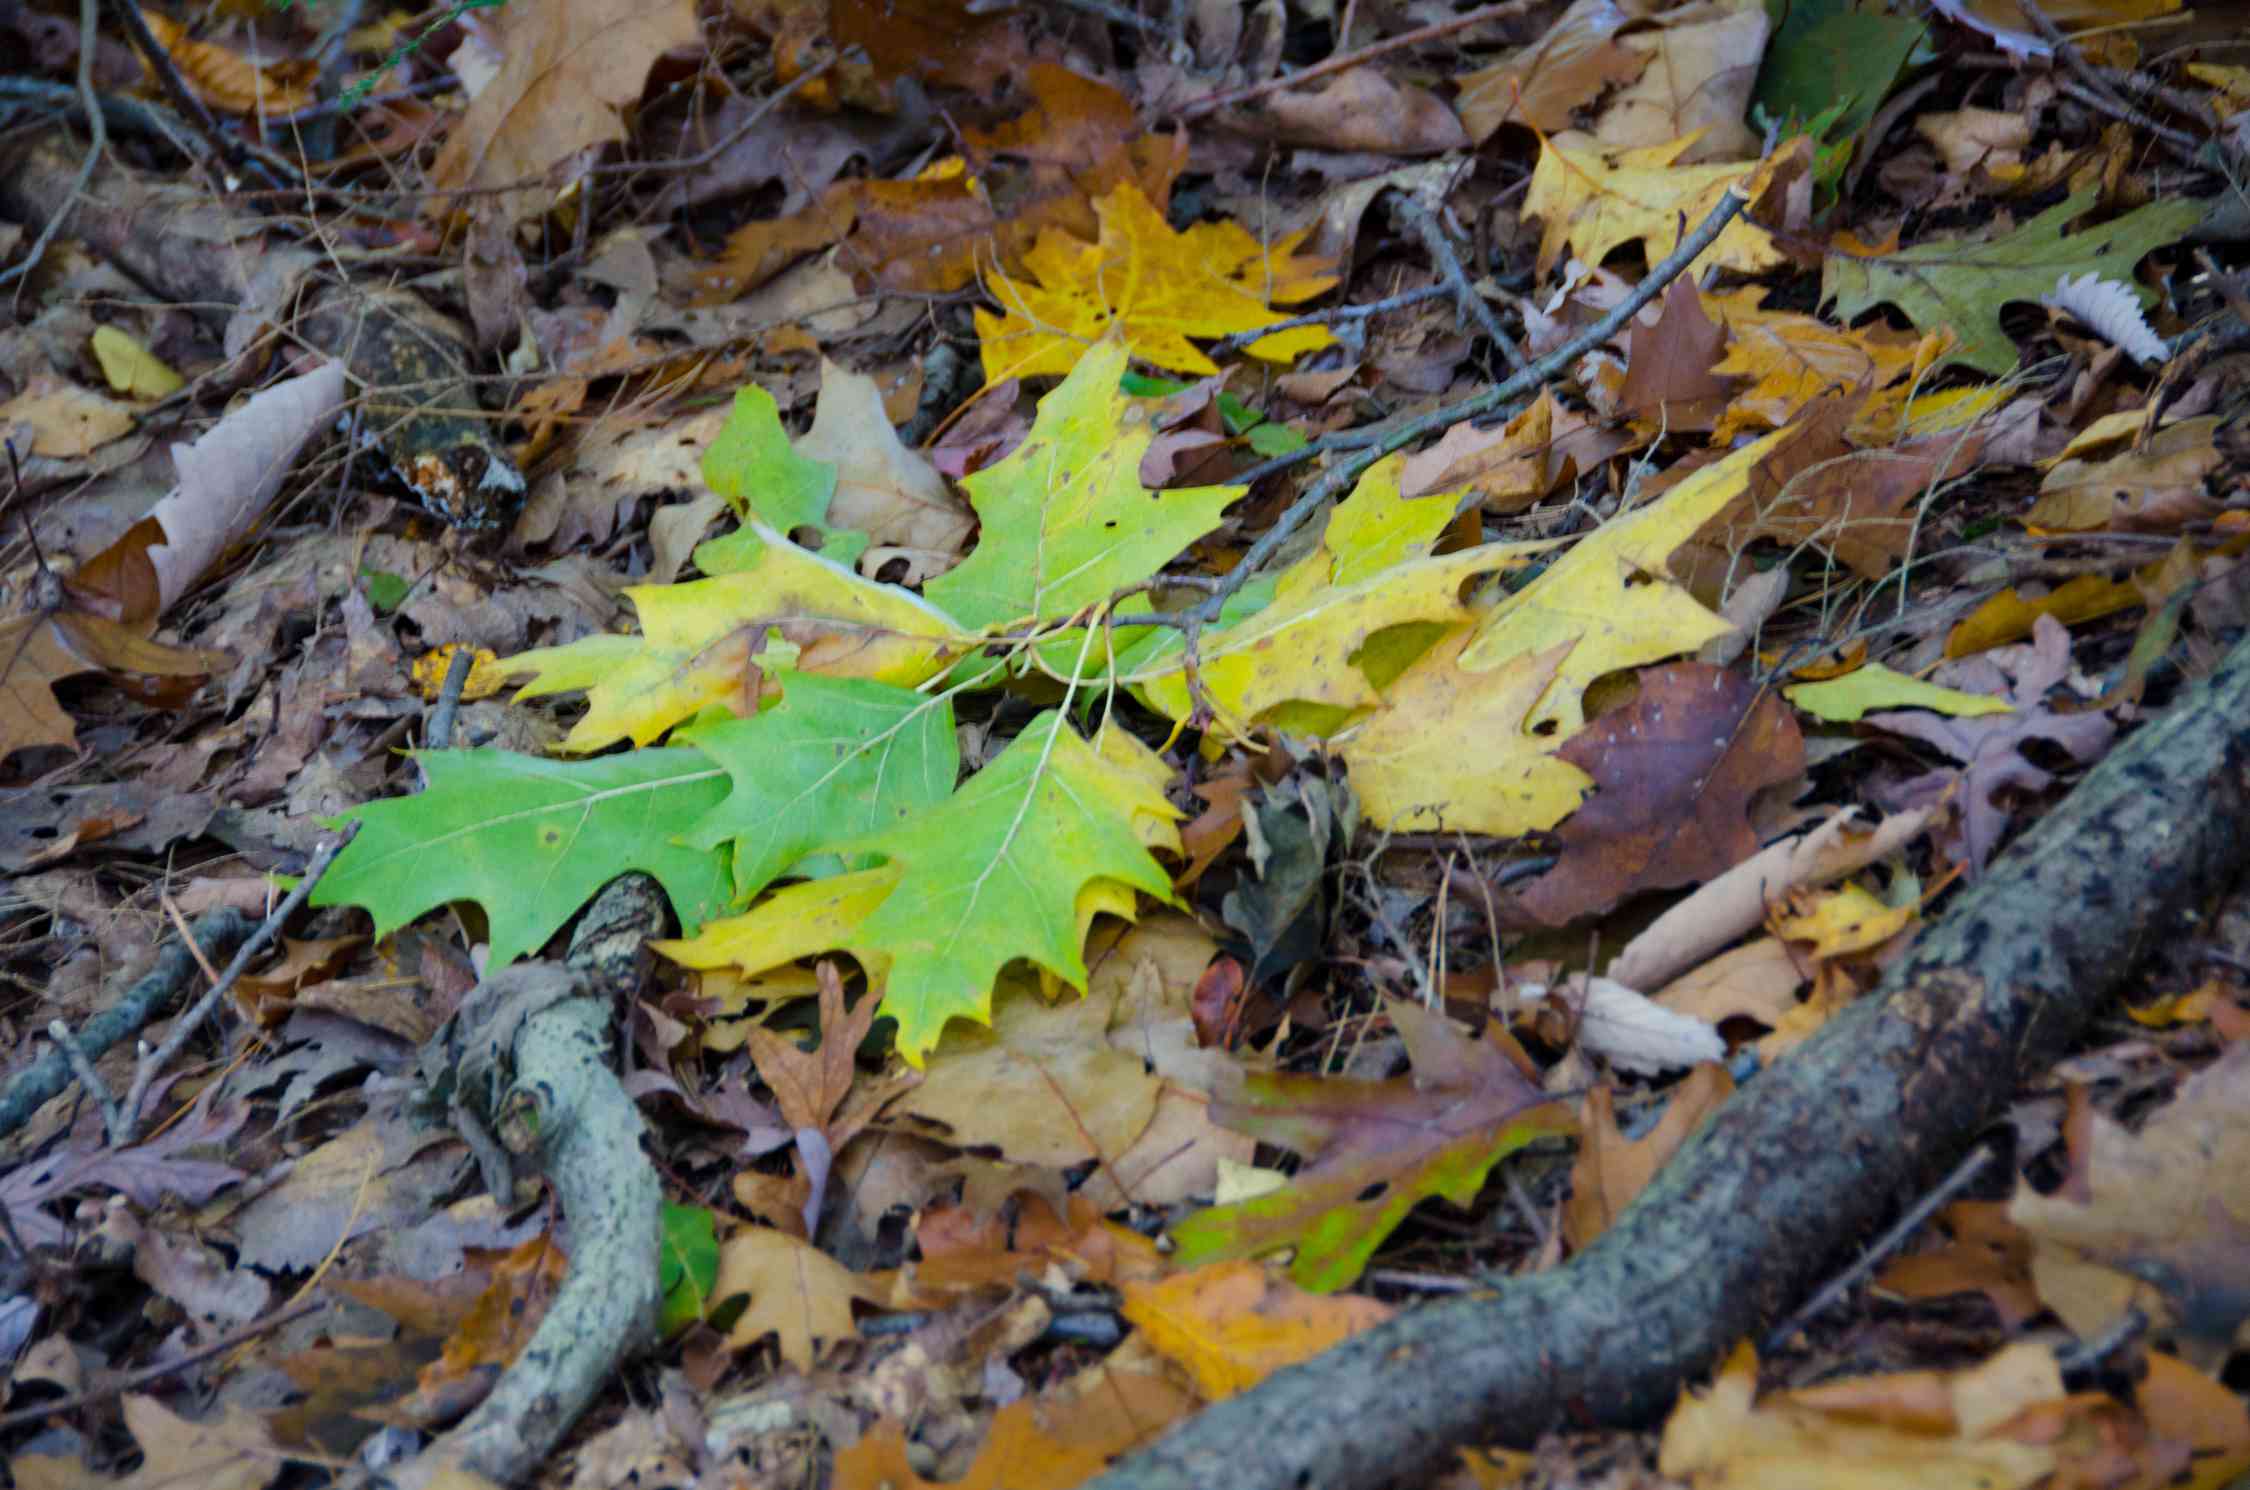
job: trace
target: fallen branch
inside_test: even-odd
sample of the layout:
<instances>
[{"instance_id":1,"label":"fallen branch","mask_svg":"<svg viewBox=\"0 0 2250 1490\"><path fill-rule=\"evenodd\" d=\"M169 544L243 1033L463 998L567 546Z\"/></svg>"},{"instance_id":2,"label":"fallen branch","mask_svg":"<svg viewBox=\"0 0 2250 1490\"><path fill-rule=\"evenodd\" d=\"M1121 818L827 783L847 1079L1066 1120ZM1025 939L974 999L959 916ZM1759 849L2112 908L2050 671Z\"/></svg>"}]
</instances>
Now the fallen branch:
<instances>
[{"instance_id":1,"label":"fallen branch","mask_svg":"<svg viewBox=\"0 0 2250 1490\"><path fill-rule=\"evenodd\" d=\"M221 323L229 352L242 352L275 327L287 327L306 344L341 360L362 388L361 408L380 453L427 508L448 522L471 528L495 526L511 518L526 485L519 470L488 429L469 376L469 339L457 322L434 311L409 291L337 278L335 257L199 190L184 190L105 163L81 199L72 202L82 159L67 130L56 126L0 145L0 214L43 233L55 220L151 292Z\"/></svg>"},{"instance_id":2,"label":"fallen branch","mask_svg":"<svg viewBox=\"0 0 2250 1490\"><path fill-rule=\"evenodd\" d=\"M610 884L582 917L566 964L527 962L497 972L472 992L424 1049L419 1076L431 1095L444 1100L503 1205L512 1196L511 1151L501 1142L527 1108L537 1140L530 1146L568 1222L566 1277L529 1343L476 1410L417 1457L384 1475L389 1490L427 1490L463 1470L504 1485L525 1478L542 1462L608 1378L617 1360L651 1336L659 1307L661 1192L655 1170L641 1148L643 1121L608 1060L610 1031L617 1025L611 993L639 982L646 940L663 932L663 894L646 875L629 874Z\"/></svg>"},{"instance_id":3,"label":"fallen branch","mask_svg":"<svg viewBox=\"0 0 2250 1490\"><path fill-rule=\"evenodd\" d=\"M1594 1245L1556 1270L1507 1281L1493 1297L1436 1304L1408 1314L1204 1411L1169 1436L1090 1483L1105 1490L1226 1485L1233 1490L1352 1490L1426 1478L1461 1446L1492 1442L1526 1446L1551 1429L1651 1426L1737 1342L1784 1314L1834 1262L1946 1169L2030 1076L2059 1056L2103 1008L2120 977L2235 875L2250 807L2250 638L2213 675L2122 745L1930 926L1879 987L1723 1105Z\"/></svg>"}]
</instances>

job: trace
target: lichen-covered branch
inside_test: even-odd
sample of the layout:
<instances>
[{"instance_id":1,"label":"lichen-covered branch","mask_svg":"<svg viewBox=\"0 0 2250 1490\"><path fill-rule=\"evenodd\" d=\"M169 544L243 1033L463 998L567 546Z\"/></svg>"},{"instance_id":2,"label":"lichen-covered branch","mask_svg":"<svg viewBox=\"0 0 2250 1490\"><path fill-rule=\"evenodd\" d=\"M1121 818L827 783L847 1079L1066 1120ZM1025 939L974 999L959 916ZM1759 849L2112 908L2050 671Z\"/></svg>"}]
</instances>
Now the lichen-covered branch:
<instances>
[{"instance_id":1,"label":"lichen-covered branch","mask_svg":"<svg viewBox=\"0 0 2250 1490\"><path fill-rule=\"evenodd\" d=\"M549 963L525 963L497 973L474 991L424 1051L424 1073L492 1130L516 1127L527 1116L536 1135L530 1151L552 1186L567 1225L568 1274L532 1339L482 1404L420 1456L386 1475L397 1490L427 1490L449 1469L466 1470L504 1484L523 1478L543 1460L591 1400L619 1359L649 1337L658 1310L661 1193L655 1172L641 1149L642 1119L609 1064L612 1001L594 990L586 974Z\"/></svg>"}]
</instances>

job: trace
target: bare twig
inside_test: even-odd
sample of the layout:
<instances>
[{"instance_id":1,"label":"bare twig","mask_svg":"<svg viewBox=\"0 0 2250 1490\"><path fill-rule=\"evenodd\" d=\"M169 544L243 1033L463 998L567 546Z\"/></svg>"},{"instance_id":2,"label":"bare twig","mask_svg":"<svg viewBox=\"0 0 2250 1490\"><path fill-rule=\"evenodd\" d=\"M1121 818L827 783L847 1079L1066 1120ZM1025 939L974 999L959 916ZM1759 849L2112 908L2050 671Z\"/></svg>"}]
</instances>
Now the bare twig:
<instances>
[{"instance_id":1,"label":"bare twig","mask_svg":"<svg viewBox=\"0 0 2250 1490\"><path fill-rule=\"evenodd\" d=\"M425 738L425 749L444 750L451 748L458 706L474 662L474 649L465 644L456 648L448 660L448 666L438 696L430 712Z\"/></svg>"},{"instance_id":2,"label":"bare twig","mask_svg":"<svg viewBox=\"0 0 2250 1490\"><path fill-rule=\"evenodd\" d=\"M0 1416L0 1431L94 1406L177 1373L245 1343L315 1310L323 1300L307 1299L293 1303L249 1323L183 1355L125 1373L105 1385L64 1398L39 1403Z\"/></svg>"},{"instance_id":3,"label":"bare twig","mask_svg":"<svg viewBox=\"0 0 2250 1490\"><path fill-rule=\"evenodd\" d=\"M322 842L315 850L296 886L285 900L253 932L218 979L186 1014L176 1021L159 1049L141 1057L121 1112L121 1144L131 1142L138 1129L141 1105L153 1076L176 1055L195 1034L259 952L277 935L282 925L299 908L358 829L355 821L336 837Z\"/></svg>"},{"instance_id":4,"label":"bare twig","mask_svg":"<svg viewBox=\"0 0 2250 1490\"><path fill-rule=\"evenodd\" d=\"M2127 101L2087 61L2077 48L2035 0L2015 0L2016 6L2051 47L2078 84L2064 83L2061 90L2100 113L2106 113L2152 135L2169 149L2192 163L2196 158L2201 144L2192 136L2153 119Z\"/></svg>"},{"instance_id":5,"label":"bare twig","mask_svg":"<svg viewBox=\"0 0 2250 1490\"><path fill-rule=\"evenodd\" d=\"M1394 427L1376 444L1336 465L1295 500L1241 558L1220 587L1191 613L1193 620L1204 625L1218 618L1226 601L1239 591L1314 513L1382 458L1427 434L1502 407L1570 369L1586 352L1603 345L1701 255L1748 203L1739 183L1729 188L1715 208L1604 317L1515 376L1480 393ZM1150 617L1118 617L1117 625L1152 624Z\"/></svg>"},{"instance_id":6,"label":"bare twig","mask_svg":"<svg viewBox=\"0 0 2250 1490\"><path fill-rule=\"evenodd\" d=\"M148 1023L160 1005L178 994L192 979L199 949L221 956L241 943L254 929L246 916L226 908L197 919L192 941L168 945L151 971L135 982L116 1002L85 1022L77 1032L77 1043L90 1060ZM0 1093L0 1137L17 1130L43 1104L66 1089L72 1077L69 1064L59 1048L18 1073Z\"/></svg>"},{"instance_id":7,"label":"bare twig","mask_svg":"<svg viewBox=\"0 0 2250 1490\"><path fill-rule=\"evenodd\" d=\"M1881 1262L1903 1245L1924 1223L1980 1174L1995 1154L1990 1143L1979 1145L1942 1181L1905 1213L1851 1265L1825 1284L1799 1308L1766 1335L1760 1349L1769 1355L1780 1350L1802 1327L1838 1301Z\"/></svg>"},{"instance_id":8,"label":"bare twig","mask_svg":"<svg viewBox=\"0 0 2250 1490\"><path fill-rule=\"evenodd\" d=\"M93 74L100 0L80 0L80 39L75 91L83 107L91 139L70 196L72 200L82 197L94 175L107 144L107 121L101 98L94 87ZM41 259L67 214L57 213L42 228L22 262L0 273L0 285L26 278Z\"/></svg>"},{"instance_id":9,"label":"bare twig","mask_svg":"<svg viewBox=\"0 0 2250 1490\"><path fill-rule=\"evenodd\" d=\"M1501 323L1492 308L1474 288L1448 236L1435 214L1409 193L1393 193L1390 206L1395 221L1403 223L1423 243L1463 316L1473 319L1495 345L1511 369L1520 376L1529 368L1523 353Z\"/></svg>"},{"instance_id":10,"label":"bare twig","mask_svg":"<svg viewBox=\"0 0 2250 1490\"><path fill-rule=\"evenodd\" d=\"M58 1019L48 1023L47 1033L62 1054L72 1073L95 1102L104 1124L104 1131L113 1147L123 1147L126 1141L122 1134L119 1107L79 1041L64 1021Z\"/></svg>"},{"instance_id":11,"label":"bare twig","mask_svg":"<svg viewBox=\"0 0 2250 1490\"><path fill-rule=\"evenodd\" d=\"M1250 330L1231 334L1207 344L1213 354L1234 351L1275 333L1307 326L1326 326L1348 320L1368 318L1455 293L1449 284L1425 286L1365 304L1342 306L1288 318Z\"/></svg>"}]
</instances>

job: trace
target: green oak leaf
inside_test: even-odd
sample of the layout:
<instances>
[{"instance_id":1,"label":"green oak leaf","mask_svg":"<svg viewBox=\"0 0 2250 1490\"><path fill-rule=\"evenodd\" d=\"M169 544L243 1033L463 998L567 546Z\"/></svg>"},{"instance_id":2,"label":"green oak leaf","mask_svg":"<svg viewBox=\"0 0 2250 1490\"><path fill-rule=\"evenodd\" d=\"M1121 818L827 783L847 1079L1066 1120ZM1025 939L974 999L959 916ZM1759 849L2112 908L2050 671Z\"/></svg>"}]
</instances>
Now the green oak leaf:
<instances>
[{"instance_id":1,"label":"green oak leaf","mask_svg":"<svg viewBox=\"0 0 2250 1490\"><path fill-rule=\"evenodd\" d=\"M1823 268L1821 299L1835 301L1835 315L1847 322L1879 303L1892 303L1923 331L1950 329L1959 338L1944 356L1996 377L2009 373L2018 362L2018 349L1999 324L2001 307L2009 301L2036 302L2053 291L2062 276L2093 273L2128 286L2146 309L2155 294L2135 281L2133 271L2141 256L2184 235L2202 217L2202 203L2184 200L2151 203L2121 217L2065 235L2066 226L2092 208L2097 193L2089 187L2005 235L1985 240L1958 238L1932 241L1897 250L1857 253L1831 246Z\"/></svg>"},{"instance_id":2,"label":"green oak leaf","mask_svg":"<svg viewBox=\"0 0 2250 1490\"><path fill-rule=\"evenodd\" d=\"M726 772L700 751L668 747L581 761L555 761L492 749L418 752L428 786L413 796L369 802L340 816L360 823L359 831L310 896L314 906L357 905L372 913L378 937L443 904L468 899L485 909L495 970L540 947L609 880L629 870L643 870L661 882L685 930L726 911L732 896L726 853L677 843L677 835L708 813L727 793Z\"/></svg>"},{"instance_id":3,"label":"green oak leaf","mask_svg":"<svg viewBox=\"0 0 2250 1490\"><path fill-rule=\"evenodd\" d=\"M1221 510L1246 490L1230 486L1149 491L1139 483L1139 461L1153 437L1153 406L1125 395L1118 385L1127 354L1120 342L1104 340L1086 353L1062 384L1040 402L1031 433L1010 456L964 480L982 527L978 545L965 561L924 587L927 599L971 628L1065 617L1148 578L1218 523Z\"/></svg>"},{"instance_id":4,"label":"green oak leaf","mask_svg":"<svg viewBox=\"0 0 2250 1490\"><path fill-rule=\"evenodd\" d=\"M994 983L1004 964L1022 957L1083 989L1087 974L1081 957L1078 897L1088 883L1106 878L1170 902L1171 878L1145 847L1133 821L1138 814L1168 821L1178 816L1158 784L1107 759L1051 710L1035 719L1013 742L946 801L889 830L831 846L840 852L881 855L900 870L898 883L859 927L853 943L892 959L881 1011L898 1020L897 1049L918 1065L952 1018L989 1023Z\"/></svg>"},{"instance_id":5,"label":"green oak leaf","mask_svg":"<svg viewBox=\"0 0 2250 1490\"><path fill-rule=\"evenodd\" d=\"M683 834L683 841L704 849L734 841L736 894L747 900L806 857L834 841L909 825L919 811L944 800L955 787L959 760L950 701L871 681L783 671L784 699L749 718L731 718L683 731L681 739L706 753L727 771L734 785L729 795Z\"/></svg>"},{"instance_id":6,"label":"green oak leaf","mask_svg":"<svg viewBox=\"0 0 2250 1490\"><path fill-rule=\"evenodd\" d=\"M792 538L809 528L816 537L807 545L835 563L850 567L869 544L868 534L829 527L827 520L839 480L834 466L798 455L780 421L776 402L767 390L753 384L738 391L728 420L705 454L702 467L705 483L716 493L727 498L744 517L754 514ZM746 528L697 549L697 564L707 573L733 572L749 566L756 556L757 537Z\"/></svg>"}]
</instances>

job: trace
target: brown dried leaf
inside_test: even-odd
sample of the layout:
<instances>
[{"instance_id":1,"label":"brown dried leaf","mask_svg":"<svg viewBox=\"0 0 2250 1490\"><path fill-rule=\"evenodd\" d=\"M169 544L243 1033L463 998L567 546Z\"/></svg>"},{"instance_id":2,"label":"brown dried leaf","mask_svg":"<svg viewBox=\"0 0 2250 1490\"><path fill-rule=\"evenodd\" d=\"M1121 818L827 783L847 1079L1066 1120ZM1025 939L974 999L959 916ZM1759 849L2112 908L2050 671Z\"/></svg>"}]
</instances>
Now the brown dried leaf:
<instances>
[{"instance_id":1,"label":"brown dried leaf","mask_svg":"<svg viewBox=\"0 0 2250 1490\"><path fill-rule=\"evenodd\" d=\"M1594 777L1595 792L1559 829L1564 847L1560 863L1521 896L1523 907L1551 926L1605 910L1632 894L1712 878L1758 851L1758 840L1747 815L1751 795L1769 785L1793 779L1803 766L1803 741L1791 710L1738 674L1700 663L1678 663L1643 671L1635 700L1591 722L1560 749L1561 757Z\"/></svg>"}]
</instances>

